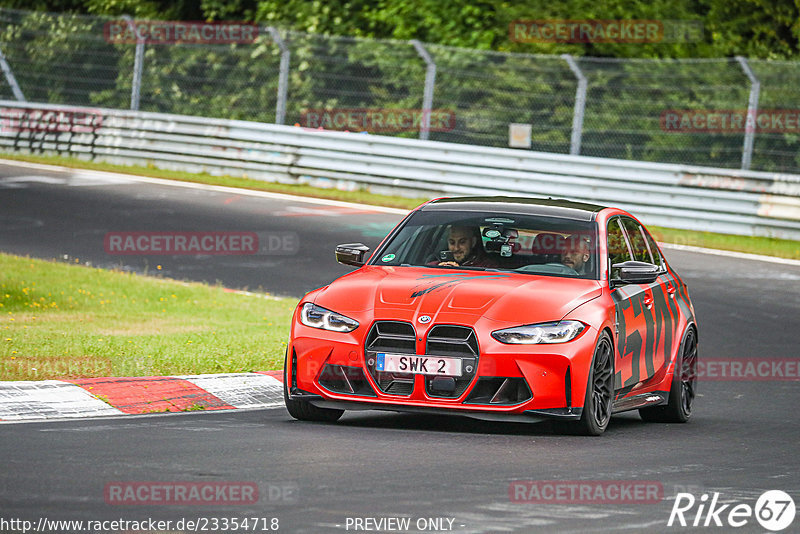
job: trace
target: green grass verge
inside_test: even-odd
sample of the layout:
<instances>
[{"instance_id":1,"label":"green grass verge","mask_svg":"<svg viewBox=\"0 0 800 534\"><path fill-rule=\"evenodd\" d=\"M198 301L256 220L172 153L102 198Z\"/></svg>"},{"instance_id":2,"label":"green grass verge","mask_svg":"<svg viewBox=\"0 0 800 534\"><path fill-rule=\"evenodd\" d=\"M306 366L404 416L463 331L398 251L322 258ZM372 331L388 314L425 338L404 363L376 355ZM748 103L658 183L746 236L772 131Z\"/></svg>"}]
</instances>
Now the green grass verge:
<instances>
[{"instance_id":1,"label":"green grass verge","mask_svg":"<svg viewBox=\"0 0 800 534\"><path fill-rule=\"evenodd\" d=\"M32 380L108 376L139 376L274 370L282 367L295 299L251 296L227 292L221 287L175 281L120 272L0 254L0 380Z\"/></svg>"},{"instance_id":2,"label":"green grass verge","mask_svg":"<svg viewBox=\"0 0 800 534\"><path fill-rule=\"evenodd\" d=\"M270 183L252 179L227 176L219 176L164 170L148 166L126 166L86 161L75 158L45 155L41 156L0 153L0 158L70 167L109 171L176 180L275 192L406 209L412 209L429 198L409 198L375 194L364 191L345 191L307 186ZM800 259L800 242L771 238L742 236L648 226L658 240L663 242L795 259Z\"/></svg>"}]
</instances>

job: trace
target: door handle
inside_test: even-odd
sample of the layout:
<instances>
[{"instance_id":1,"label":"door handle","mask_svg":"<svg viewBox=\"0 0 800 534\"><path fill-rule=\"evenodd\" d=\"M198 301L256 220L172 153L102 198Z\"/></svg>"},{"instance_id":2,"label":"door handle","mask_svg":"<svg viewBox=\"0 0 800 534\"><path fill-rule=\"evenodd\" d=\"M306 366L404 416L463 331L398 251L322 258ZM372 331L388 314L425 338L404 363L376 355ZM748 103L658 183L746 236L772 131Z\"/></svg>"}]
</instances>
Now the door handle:
<instances>
[{"instance_id":1,"label":"door handle","mask_svg":"<svg viewBox=\"0 0 800 534\"><path fill-rule=\"evenodd\" d=\"M645 294L643 301L645 307L649 309L652 307L653 303L653 298L652 294L648 292L648 293Z\"/></svg>"},{"instance_id":2,"label":"door handle","mask_svg":"<svg viewBox=\"0 0 800 534\"><path fill-rule=\"evenodd\" d=\"M667 286L667 292L670 298L674 298L676 293L676 290L675 286L670 283Z\"/></svg>"}]
</instances>

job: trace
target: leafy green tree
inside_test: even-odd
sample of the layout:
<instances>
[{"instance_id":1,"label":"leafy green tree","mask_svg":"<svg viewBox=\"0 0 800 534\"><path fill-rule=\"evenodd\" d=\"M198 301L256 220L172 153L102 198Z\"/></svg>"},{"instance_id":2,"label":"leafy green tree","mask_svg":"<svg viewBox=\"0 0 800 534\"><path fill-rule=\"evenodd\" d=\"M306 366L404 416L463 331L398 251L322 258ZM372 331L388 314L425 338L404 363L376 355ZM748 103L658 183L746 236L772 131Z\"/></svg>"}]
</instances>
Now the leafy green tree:
<instances>
[{"instance_id":1,"label":"leafy green tree","mask_svg":"<svg viewBox=\"0 0 800 534\"><path fill-rule=\"evenodd\" d=\"M479 49L531 53L565 53L606 57L724 57L739 55L769 59L800 58L800 2L793 0L574 0L560 2L549 0L366 0L138 0L0 0L0 7L44 11L85 13L114 16L126 14L140 18L179 20L252 20L293 30L334 35L402 39L417 39L430 43ZM646 44L622 43L516 43L509 34L509 24L516 20L540 20L544 19L633 19L702 22L704 30L699 40L664 42Z\"/></svg>"},{"instance_id":2,"label":"leafy green tree","mask_svg":"<svg viewBox=\"0 0 800 534\"><path fill-rule=\"evenodd\" d=\"M711 40L715 50L719 56L741 55L766 59L793 58L800 57L800 2L791 0L706 0L708 7L707 14Z\"/></svg>"}]
</instances>

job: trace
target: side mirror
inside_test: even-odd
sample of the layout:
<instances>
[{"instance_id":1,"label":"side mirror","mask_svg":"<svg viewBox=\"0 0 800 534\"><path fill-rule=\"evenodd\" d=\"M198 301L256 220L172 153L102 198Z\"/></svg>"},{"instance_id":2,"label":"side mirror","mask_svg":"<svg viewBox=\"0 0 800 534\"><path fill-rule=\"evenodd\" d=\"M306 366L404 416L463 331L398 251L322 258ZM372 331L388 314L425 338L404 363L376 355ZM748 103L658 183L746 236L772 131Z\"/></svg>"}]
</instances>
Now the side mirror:
<instances>
[{"instance_id":1,"label":"side mirror","mask_svg":"<svg viewBox=\"0 0 800 534\"><path fill-rule=\"evenodd\" d=\"M342 264L361 267L365 262L365 257L370 250L369 247L361 243L353 243L349 244L342 244L336 246L335 253L336 261Z\"/></svg>"},{"instance_id":2,"label":"side mirror","mask_svg":"<svg viewBox=\"0 0 800 534\"><path fill-rule=\"evenodd\" d=\"M612 288L627 284L649 284L654 282L660 273L660 268L653 264L645 262L635 261L628 261L620 263L613 264L611 269L619 269L618 278L611 279Z\"/></svg>"}]
</instances>

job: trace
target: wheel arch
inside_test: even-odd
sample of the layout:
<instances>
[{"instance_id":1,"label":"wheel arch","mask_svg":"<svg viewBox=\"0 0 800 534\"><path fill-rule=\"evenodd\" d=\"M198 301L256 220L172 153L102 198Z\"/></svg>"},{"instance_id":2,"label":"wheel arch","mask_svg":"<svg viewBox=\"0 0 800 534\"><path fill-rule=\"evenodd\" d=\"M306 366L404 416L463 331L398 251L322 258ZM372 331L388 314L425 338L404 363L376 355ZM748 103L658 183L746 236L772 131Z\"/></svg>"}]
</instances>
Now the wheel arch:
<instances>
[{"instance_id":1,"label":"wheel arch","mask_svg":"<svg viewBox=\"0 0 800 534\"><path fill-rule=\"evenodd\" d=\"M586 363L586 369L576 372L574 368L575 361L572 362L570 368L571 381L570 394L572 407L581 406L585 403L585 395L588 390L590 380L592 375L591 370L593 368L597 345L604 333L607 334L611 345L612 356L611 360L612 362L613 372L616 372L616 348L613 332L610 325L604 324L597 332L592 345L592 354L588 359L584 360Z\"/></svg>"}]
</instances>

